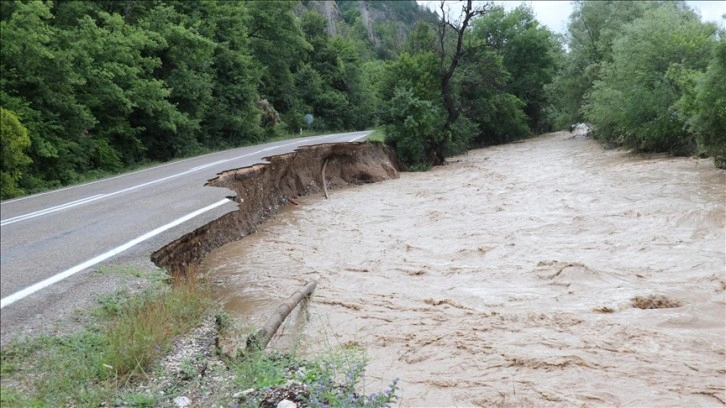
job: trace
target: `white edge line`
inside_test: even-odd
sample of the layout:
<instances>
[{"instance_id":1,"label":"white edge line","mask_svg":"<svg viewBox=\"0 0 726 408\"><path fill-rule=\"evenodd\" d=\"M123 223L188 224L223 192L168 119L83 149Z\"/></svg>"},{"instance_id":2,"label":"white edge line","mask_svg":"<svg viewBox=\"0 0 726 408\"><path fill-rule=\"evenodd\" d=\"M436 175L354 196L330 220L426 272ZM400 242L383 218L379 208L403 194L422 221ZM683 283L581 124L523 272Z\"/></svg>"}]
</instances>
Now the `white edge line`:
<instances>
[{"instance_id":1,"label":"white edge line","mask_svg":"<svg viewBox=\"0 0 726 408\"><path fill-rule=\"evenodd\" d=\"M73 185L54 190L42 192L0 202L0 205L3 205L35 197L63 191L89 185L111 180L159 168L181 163L213 155L225 153L226 151L208 153L200 156L198 156L180 159L129 172L96 180L90 182ZM336 136L339 134L330 134L332 135L315 136L312 138L324 138L332 136ZM244 149L254 146L243 146L229 150ZM284 147L295 143L289 143L278 147ZM251 154L259 153L266 150L262 150ZM299 142L306 142L310 140L307 139ZM276 142L269 142L265 144L278 143ZM219 162L225 162L230 160L222 160ZM243 155L238 157L243 157L248 155Z\"/></svg>"},{"instance_id":2,"label":"white edge line","mask_svg":"<svg viewBox=\"0 0 726 408\"><path fill-rule=\"evenodd\" d=\"M315 139L321 139L340 136L340 134L332 134L330 135L318 136L301 140L297 139L295 141L279 145L267 147L257 151L238 156L233 158L220 160L214 162L201 165L185 171L113 192L89 197L31 213L24 214L1 221L0 226L10 225L16 222L22 221L62 210L78 205L130 191L163 181L181 176L223 163L240 159L269 151L287 147L292 145L305 143ZM141 172L193 159L189 158L174 162L132 172L109 178L74 186L70 186L62 189L37 194L3 202L0 204L5 204L58 191L60 191L113 179L127 175ZM350 140L352 142L366 136L372 132L369 131L363 131L368 133ZM198 157L204 157L216 153L212 153ZM358 132L349 132L352 133L360 133Z\"/></svg>"},{"instance_id":3,"label":"white edge line","mask_svg":"<svg viewBox=\"0 0 726 408\"><path fill-rule=\"evenodd\" d=\"M364 137L366 137L371 133L367 133L363 135L349 140L348 142L353 142L360 139Z\"/></svg>"},{"instance_id":4,"label":"white edge line","mask_svg":"<svg viewBox=\"0 0 726 408\"><path fill-rule=\"evenodd\" d=\"M31 286L21 290L0 300L0 309L5 307L34 293L103 261L167 230L226 203L231 202L227 199L223 199L215 203L186 215L151 231L107 252L97 256L89 260L48 278Z\"/></svg>"}]
</instances>

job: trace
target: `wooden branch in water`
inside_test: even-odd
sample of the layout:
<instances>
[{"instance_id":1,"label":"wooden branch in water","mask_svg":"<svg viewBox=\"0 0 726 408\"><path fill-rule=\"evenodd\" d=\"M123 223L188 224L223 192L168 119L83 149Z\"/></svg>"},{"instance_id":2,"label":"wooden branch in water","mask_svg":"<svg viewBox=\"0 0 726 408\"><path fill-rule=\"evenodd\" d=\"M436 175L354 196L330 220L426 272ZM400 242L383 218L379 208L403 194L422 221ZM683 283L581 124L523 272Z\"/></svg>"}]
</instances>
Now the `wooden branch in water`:
<instances>
[{"instance_id":1,"label":"wooden branch in water","mask_svg":"<svg viewBox=\"0 0 726 408\"><path fill-rule=\"evenodd\" d=\"M328 163L328 159L326 159L323 166L322 171L322 182L324 190L325 198L329 200L329 197L327 189L326 172L326 168Z\"/></svg>"},{"instance_id":2,"label":"wooden branch in water","mask_svg":"<svg viewBox=\"0 0 726 408\"><path fill-rule=\"evenodd\" d=\"M263 327L254 335L248 338L247 345L248 349L255 347L261 350L265 348L288 315L292 312L298 304L304 300L309 298L316 286L317 282L313 281L306 284L302 289L297 291L283 303L279 306Z\"/></svg>"}]
</instances>

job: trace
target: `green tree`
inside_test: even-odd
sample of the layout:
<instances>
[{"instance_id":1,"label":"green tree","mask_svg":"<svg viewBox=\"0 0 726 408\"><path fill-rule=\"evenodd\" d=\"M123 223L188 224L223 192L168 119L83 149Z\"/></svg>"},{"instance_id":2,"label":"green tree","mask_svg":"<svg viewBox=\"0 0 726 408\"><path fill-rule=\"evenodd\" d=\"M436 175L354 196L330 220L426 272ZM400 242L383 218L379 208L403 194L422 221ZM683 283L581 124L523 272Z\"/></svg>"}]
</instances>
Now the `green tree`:
<instances>
[{"instance_id":1,"label":"green tree","mask_svg":"<svg viewBox=\"0 0 726 408\"><path fill-rule=\"evenodd\" d=\"M508 86L510 75L504 68L502 55L495 49L485 46L477 46L474 51L462 64L459 81L463 103L463 114L473 122L477 127L472 139L473 144L482 146L505 143L520 139L531 134L525 112L525 104L516 96L508 92Z\"/></svg>"},{"instance_id":2,"label":"green tree","mask_svg":"<svg viewBox=\"0 0 726 408\"><path fill-rule=\"evenodd\" d=\"M491 47L501 55L504 70L509 73L506 90L524 103L524 112L527 116L530 129L537 133L550 130L552 126L552 118L545 116L550 102L544 86L552 82L557 67L556 58L561 52L559 43L551 31L537 22L533 11L530 7L522 5L507 13L502 6L495 7L487 14L473 22L472 37Z\"/></svg>"},{"instance_id":3,"label":"green tree","mask_svg":"<svg viewBox=\"0 0 726 408\"><path fill-rule=\"evenodd\" d=\"M95 124L84 132L84 149L87 153L86 162L89 170L96 169L117 171L124 167L144 161L146 148L141 139L145 128L131 121L133 114L148 105L154 104L165 105L167 110L176 110L167 100L169 93L163 89L163 84L152 77L155 68L159 67L161 61L148 55L158 50L165 43L159 36L126 23L120 15L99 11L92 14L80 14L75 24L58 33L63 42L62 47L72 53L74 71L81 80L74 90L77 98L89 109L95 120ZM149 91L155 88L155 99L149 99L152 95ZM70 17L67 11L63 15Z\"/></svg>"},{"instance_id":4,"label":"green tree","mask_svg":"<svg viewBox=\"0 0 726 408\"><path fill-rule=\"evenodd\" d=\"M310 108L316 117L315 128L341 129L366 128L374 123L374 106L375 100L371 84L367 80L361 67L362 63L359 50L352 39L340 37L331 37L326 30L327 23L324 17L314 12L306 12L301 17L301 27L308 43L313 46L306 59L306 66L301 69L296 76L296 85L301 91L300 95L305 106ZM311 68L317 75L310 73Z\"/></svg>"},{"instance_id":5,"label":"green tree","mask_svg":"<svg viewBox=\"0 0 726 408\"><path fill-rule=\"evenodd\" d=\"M580 122L586 120L581 109L595 81L600 78L602 65L612 61L612 47L615 40L621 35L624 28L633 21L642 17L646 10L656 7L657 2L639 1L590 1L578 0L573 3L574 9L569 18L568 30L566 40L569 51L565 54L558 74L550 87L550 95L558 109L558 115L555 126L563 129L569 124Z\"/></svg>"},{"instance_id":6,"label":"green tree","mask_svg":"<svg viewBox=\"0 0 726 408\"><path fill-rule=\"evenodd\" d=\"M268 100L281 115L285 129L289 131L296 131L302 124L302 118L305 113L300 97L296 89L295 76L308 53L312 51L312 45L306 41L298 20L295 15L295 11L299 4L287 1L250 1L245 3L249 13L249 24L246 35L254 61L259 67L260 77L258 81L260 97Z\"/></svg>"},{"instance_id":7,"label":"green tree","mask_svg":"<svg viewBox=\"0 0 726 408\"><path fill-rule=\"evenodd\" d=\"M431 166L429 153L432 149L432 145L442 143L441 126L445 119L445 115L440 105L428 100L420 99L411 89L398 87L388 105L389 107L386 123L386 143L394 148L399 159L412 170L424 170Z\"/></svg>"},{"instance_id":8,"label":"green tree","mask_svg":"<svg viewBox=\"0 0 726 408\"><path fill-rule=\"evenodd\" d=\"M691 113L687 123L689 128L696 136L700 149L706 153L712 155L717 167L726 168L726 34L721 31L719 42L714 46L712 59L705 73L700 79L695 87L695 99Z\"/></svg>"},{"instance_id":9,"label":"green tree","mask_svg":"<svg viewBox=\"0 0 726 408\"><path fill-rule=\"evenodd\" d=\"M474 7L472 0L467 0L460 13L458 18L454 19L445 6L445 2L440 2L441 18L438 23L437 30L439 45L438 51L439 63L438 76L443 107L447 113L446 119L443 125L441 138L432 138L427 154L431 163L435 165L444 163L444 152L448 143L458 146L466 146L472 134L463 134L457 131L472 128L468 126L455 126L463 109L463 105L456 84L454 75L460 63L469 51L465 46L465 36L473 19L486 14L491 10L491 3L487 3L480 7Z\"/></svg>"},{"instance_id":10,"label":"green tree","mask_svg":"<svg viewBox=\"0 0 726 408\"><path fill-rule=\"evenodd\" d=\"M161 60L161 65L154 70L154 77L164 81L170 92L168 100L175 106L178 112L169 117L170 123L162 124L154 120L147 121L142 125L148 130L142 136L144 144L148 150L147 156L152 159L162 161L191 154L200 151L201 145L198 139L202 121L212 104L214 42L200 34L197 29L189 23L189 18L171 5L160 5L155 8L143 20L141 27L159 34L164 40L163 46L155 52L155 56Z\"/></svg>"},{"instance_id":11,"label":"green tree","mask_svg":"<svg viewBox=\"0 0 726 408\"><path fill-rule=\"evenodd\" d=\"M205 30L206 36L215 42L212 68L213 68L212 108L206 113L200 139L204 145L215 148L234 147L262 140L266 131L270 134L275 132L274 126L261 129L261 112L259 107L260 95L257 87L261 82L261 69L257 63L250 45L248 22L250 17L247 3L235 2L216 2L212 3L201 3L209 7L209 16L204 17L202 21L208 24L209 28Z\"/></svg>"},{"instance_id":12,"label":"green tree","mask_svg":"<svg viewBox=\"0 0 726 408\"><path fill-rule=\"evenodd\" d=\"M32 143L29 155L33 161L23 182L25 188L32 192L37 189L72 182L78 179L79 172L86 168L87 155L84 143L87 130L94 126L95 120L87 107L76 98L75 90L84 80L74 69L72 52L62 47L63 36L51 24L53 17L50 3L36 2L14 2L12 14L0 22L0 30L2 34L2 45L0 49L0 67L3 77L0 93L0 104L18 115L29 132Z\"/></svg>"},{"instance_id":13,"label":"green tree","mask_svg":"<svg viewBox=\"0 0 726 408\"><path fill-rule=\"evenodd\" d=\"M683 118L675 108L681 94L676 83L668 78L667 72L677 64L680 68L702 71L706 69L716 26L702 23L698 15L681 4L668 3L646 12L642 18L625 27L623 34L613 42L612 61L603 65L602 79L595 82L585 109L586 117L595 126L597 138L608 144L620 144L641 151L666 151L678 154L689 154L695 150L695 140L687 130Z\"/></svg>"},{"instance_id":14,"label":"green tree","mask_svg":"<svg viewBox=\"0 0 726 408\"><path fill-rule=\"evenodd\" d=\"M18 182L23 175L23 171L28 165L32 163L32 159L26 154L26 150L31 146L31 141L26 129L20 122L16 114L13 112L0 107L0 143L2 147L2 160L0 164L0 198L5 199L14 197L23 194L23 190L18 187Z\"/></svg>"}]
</instances>

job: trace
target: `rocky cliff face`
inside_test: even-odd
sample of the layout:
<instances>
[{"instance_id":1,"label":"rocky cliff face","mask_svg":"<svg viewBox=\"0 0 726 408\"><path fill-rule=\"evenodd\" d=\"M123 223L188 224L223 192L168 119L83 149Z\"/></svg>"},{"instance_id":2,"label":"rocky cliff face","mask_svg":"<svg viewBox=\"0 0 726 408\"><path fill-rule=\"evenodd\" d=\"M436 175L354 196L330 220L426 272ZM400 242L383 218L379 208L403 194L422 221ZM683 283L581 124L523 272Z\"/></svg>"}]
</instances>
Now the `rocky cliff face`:
<instances>
[{"instance_id":1,"label":"rocky cliff face","mask_svg":"<svg viewBox=\"0 0 726 408\"><path fill-rule=\"evenodd\" d=\"M307 8L316 12L325 17L328 23L327 32L331 35L337 35L342 33L339 30L340 23L343 21L340 11L336 2L334 1L312 0L305 3Z\"/></svg>"},{"instance_id":2,"label":"rocky cliff face","mask_svg":"<svg viewBox=\"0 0 726 408\"><path fill-rule=\"evenodd\" d=\"M166 268L173 274L185 274L188 269L197 265L213 250L232 241L238 240L255 231L258 225L275 214L280 207L289 203L298 197L321 192L323 187L323 165L328 188L332 189L348 185L371 183L398 177L398 166L394 156L381 143L337 143L302 147L291 153L264 158L270 163L223 171L215 178L208 181L206 185L227 188L238 194L230 198L239 203L239 210L227 214L170 243L152 254L151 259L157 266Z\"/></svg>"},{"instance_id":3,"label":"rocky cliff face","mask_svg":"<svg viewBox=\"0 0 726 408\"><path fill-rule=\"evenodd\" d=\"M420 20L436 22L436 14L420 6L413 0L379 1L368 1L362 0L356 1L308 0L302 2L299 13L307 9L318 13L325 17L328 23L327 31L331 35L342 35L347 26L349 28L354 24L355 14L350 14L350 10L356 10L360 19L360 23L367 32L368 39L374 47L379 47L382 42L377 26L385 23L395 27L398 42L404 41L409 30Z\"/></svg>"}]
</instances>

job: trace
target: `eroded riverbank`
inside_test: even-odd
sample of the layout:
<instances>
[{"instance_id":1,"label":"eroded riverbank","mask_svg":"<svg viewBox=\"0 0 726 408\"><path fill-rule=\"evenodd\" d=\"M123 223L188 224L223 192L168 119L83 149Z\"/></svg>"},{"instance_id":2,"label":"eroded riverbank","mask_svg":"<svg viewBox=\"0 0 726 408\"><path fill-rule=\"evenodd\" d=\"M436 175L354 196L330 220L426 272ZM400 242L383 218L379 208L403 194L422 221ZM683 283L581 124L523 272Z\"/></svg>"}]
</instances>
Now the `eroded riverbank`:
<instances>
[{"instance_id":1,"label":"eroded riverbank","mask_svg":"<svg viewBox=\"0 0 726 408\"><path fill-rule=\"evenodd\" d=\"M371 359L366 384L377 390L399 376L403 406L723 406L726 400L724 242L726 177L706 160L686 158L635 158L618 151L604 151L592 141L557 133L522 143L477 150L429 173L404 173L399 180L335 191L329 201L314 197L300 199L300 206L290 206L245 239L214 250L201 265L212 272L223 303L253 323L261 323L280 300L311 279L320 280L309 309L310 321L303 331L303 342L310 348L357 344L366 348ZM633 306L634 297L661 296L671 308L641 309Z\"/></svg>"}]
</instances>

